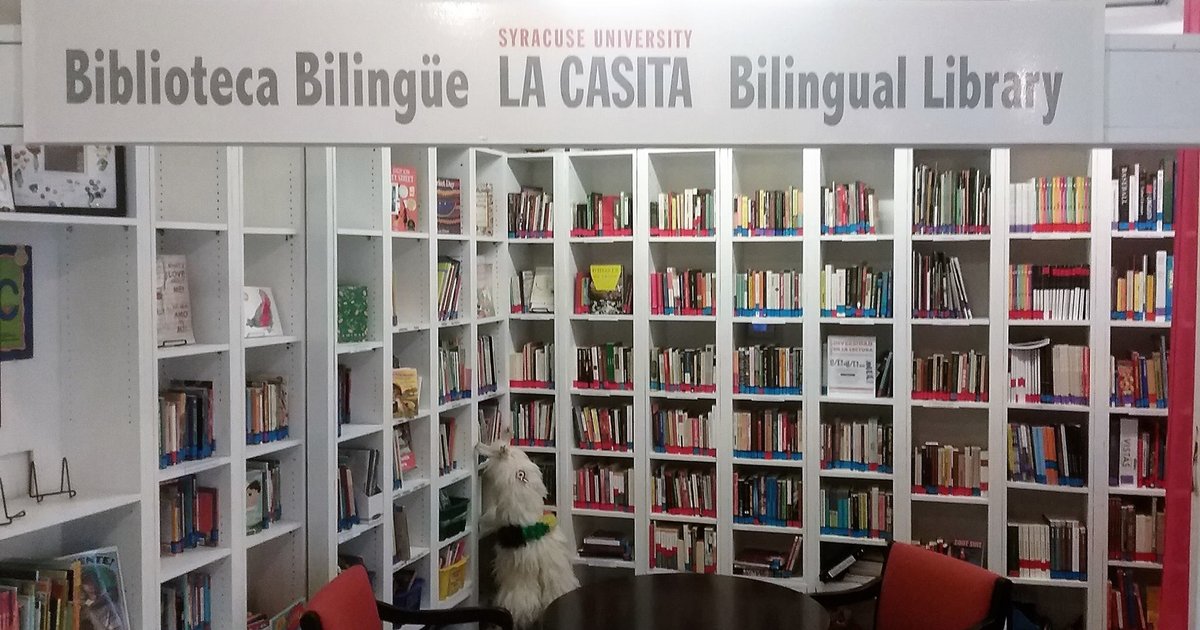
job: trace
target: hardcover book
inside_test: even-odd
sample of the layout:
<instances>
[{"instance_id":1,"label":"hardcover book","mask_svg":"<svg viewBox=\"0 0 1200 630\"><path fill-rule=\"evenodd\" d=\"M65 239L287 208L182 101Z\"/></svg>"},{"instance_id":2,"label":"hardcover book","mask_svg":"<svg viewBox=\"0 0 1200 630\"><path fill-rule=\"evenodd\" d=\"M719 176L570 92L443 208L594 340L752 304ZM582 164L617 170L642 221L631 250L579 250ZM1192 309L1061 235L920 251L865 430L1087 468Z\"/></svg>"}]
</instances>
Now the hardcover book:
<instances>
[{"instance_id":1,"label":"hardcover book","mask_svg":"<svg viewBox=\"0 0 1200 630\"><path fill-rule=\"evenodd\" d=\"M181 255L159 255L156 261L155 292L157 336L158 347L192 344L196 343L193 329L186 257Z\"/></svg>"},{"instance_id":2,"label":"hardcover book","mask_svg":"<svg viewBox=\"0 0 1200 630\"><path fill-rule=\"evenodd\" d=\"M368 290L367 286L351 285L338 285L337 290L337 335L339 343L366 341L368 326Z\"/></svg>"},{"instance_id":3,"label":"hardcover book","mask_svg":"<svg viewBox=\"0 0 1200 630\"><path fill-rule=\"evenodd\" d=\"M391 221L393 232L407 232L416 231L419 218L419 212L417 178L417 172L415 168L410 166L393 166L391 172L392 198Z\"/></svg>"},{"instance_id":4,"label":"hardcover book","mask_svg":"<svg viewBox=\"0 0 1200 630\"><path fill-rule=\"evenodd\" d=\"M0 245L0 289L0 315L0 361L27 359L32 358L34 341L32 305L33 291L32 262L31 246L23 245Z\"/></svg>"},{"instance_id":5,"label":"hardcover book","mask_svg":"<svg viewBox=\"0 0 1200 630\"><path fill-rule=\"evenodd\" d=\"M397 418L414 418L418 412L420 397L420 389L422 380L415 368L407 367L393 368L393 416Z\"/></svg>"},{"instance_id":6,"label":"hardcover book","mask_svg":"<svg viewBox=\"0 0 1200 630\"><path fill-rule=\"evenodd\" d=\"M244 334L245 338L283 335L283 330L279 315L278 307L271 288L267 287L249 287L243 287L242 309Z\"/></svg>"},{"instance_id":7,"label":"hardcover book","mask_svg":"<svg viewBox=\"0 0 1200 630\"><path fill-rule=\"evenodd\" d=\"M451 178L437 178L437 233L442 234L462 234L462 228L461 187L459 179Z\"/></svg>"}]
</instances>

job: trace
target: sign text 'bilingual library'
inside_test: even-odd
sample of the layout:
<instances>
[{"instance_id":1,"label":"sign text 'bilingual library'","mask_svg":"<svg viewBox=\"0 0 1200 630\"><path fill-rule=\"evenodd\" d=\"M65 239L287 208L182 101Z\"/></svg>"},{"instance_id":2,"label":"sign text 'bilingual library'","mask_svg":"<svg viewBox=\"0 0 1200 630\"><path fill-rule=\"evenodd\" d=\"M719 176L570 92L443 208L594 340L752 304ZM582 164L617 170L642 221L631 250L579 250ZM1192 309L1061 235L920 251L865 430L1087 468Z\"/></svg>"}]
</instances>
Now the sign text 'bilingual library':
<instances>
[{"instance_id":1,"label":"sign text 'bilingual library'","mask_svg":"<svg viewBox=\"0 0 1200 630\"><path fill-rule=\"evenodd\" d=\"M1095 142L1101 137L1102 15L1091 3L1063 2L996 3L944 2L788 4L765 0L734 5L700 3L686 12L664 6L581 6L535 3L425 2L400 6L353 2L339 4L275 3L160 2L41 0L25 3L24 32L26 139L49 142L406 143L477 143L558 145Z\"/></svg>"}]
</instances>

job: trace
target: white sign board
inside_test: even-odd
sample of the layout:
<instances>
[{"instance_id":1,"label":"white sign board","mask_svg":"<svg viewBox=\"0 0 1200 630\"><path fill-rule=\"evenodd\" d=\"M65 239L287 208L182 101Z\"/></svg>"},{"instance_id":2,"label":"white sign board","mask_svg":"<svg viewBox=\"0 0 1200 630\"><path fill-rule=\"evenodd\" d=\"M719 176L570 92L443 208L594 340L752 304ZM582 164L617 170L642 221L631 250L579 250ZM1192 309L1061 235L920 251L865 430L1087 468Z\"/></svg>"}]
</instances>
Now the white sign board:
<instances>
[{"instance_id":1,"label":"white sign board","mask_svg":"<svg viewBox=\"0 0 1200 630\"><path fill-rule=\"evenodd\" d=\"M22 7L25 137L30 142L386 143L603 145L1053 143L1096 143L1102 139L1103 6L1088 0L1036 0L1018 3L953 0L791 2L786 0L594 2L547 1L481 2L445 0L389 1L25 0Z\"/></svg>"},{"instance_id":2,"label":"white sign board","mask_svg":"<svg viewBox=\"0 0 1200 630\"><path fill-rule=\"evenodd\" d=\"M844 336L830 335L827 339L825 374L827 393L831 395L847 395L873 397L876 392L876 338L872 336Z\"/></svg>"}]
</instances>

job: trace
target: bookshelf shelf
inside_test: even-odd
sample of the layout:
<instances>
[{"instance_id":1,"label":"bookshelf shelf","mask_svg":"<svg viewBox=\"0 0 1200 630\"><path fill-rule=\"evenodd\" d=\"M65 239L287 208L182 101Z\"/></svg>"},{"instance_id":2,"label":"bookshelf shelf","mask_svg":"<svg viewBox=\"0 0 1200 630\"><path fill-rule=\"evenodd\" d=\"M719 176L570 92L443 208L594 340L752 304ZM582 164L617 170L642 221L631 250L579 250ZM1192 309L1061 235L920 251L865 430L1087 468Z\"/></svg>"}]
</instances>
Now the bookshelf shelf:
<instances>
[{"instance_id":1,"label":"bookshelf shelf","mask_svg":"<svg viewBox=\"0 0 1200 630\"><path fill-rule=\"evenodd\" d=\"M649 315L649 321L666 322L674 321L681 322L716 322L716 315Z\"/></svg>"},{"instance_id":2,"label":"bookshelf shelf","mask_svg":"<svg viewBox=\"0 0 1200 630\"><path fill-rule=\"evenodd\" d=\"M438 406L437 411L439 414L451 412L461 408L468 407L480 400L476 397L472 396L443 403Z\"/></svg>"},{"instance_id":3,"label":"bookshelf shelf","mask_svg":"<svg viewBox=\"0 0 1200 630\"><path fill-rule=\"evenodd\" d=\"M1010 490L1019 490L1052 493L1069 494L1086 495L1090 492L1087 487L1081 487L1058 485L1053 485L1030 482L1008 481L1007 485Z\"/></svg>"},{"instance_id":4,"label":"bookshelf shelf","mask_svg":"<svg viewBox=\"0 0 1200 630\"><path fill-rule=\"evenodd\" d=\"M351 228L338 228L336 232L338 236L377 238L383 238L383 231L379 229Z\"/></svg>"},{"instance_id":5,"label":"bookshelf shelf","mask_svg":"<svg viewBox=\"0 0 1200 630\"><path fill-rule=\"evenodd\" d=\"M752 394L736 393L731 395L731 399L735 401L762 402L773 402L780 403L792 401L800 401L804 399L804 395L785 395L763 394Z\"/></svg>"},{"instance_id":6,"label":"bookshelf shelf","mask_svg":"<svg viewBox=\"0 0 1200 630\"><path fill-rule=\"evenodd\" d=\"M739 466L750 466L780 468L791 468L802 469L807 467L805 460L779 459L767 459L751 458L733 457L732 464Z\"/></svg>"},{"instance_id":7,"label":"bookshelf shelf","mask_svg":"<svg viewBox=\"0 0 1200 630\"><path fill-rule=\"evenodd\" d=\"M968 409L990 409L990 403L977 401L949 401L922 399L911 399L911 406L919 408L944 409L955 409L959 408Z\"/></svg>"},{"instance_id":8,"label":"bookshelf shelf","mask_svg":"<svg viewBox=\"0 0 1200 630\"><path fill-rule=\"evenodd\" d=\"M849 536L826 534L821 534L818 539L822 542L867 546L886 547L889 541L883 538Z\"/></svg>"},{"instance_id":9,"label":"bookshelf shelf","mask_svg":"<svg viewBox=\"0 0 1200 630\"><path fill-rule=\"evenodd\" d=\"M1159 320L1148 321L1128 320L1110 320L1109 325L1115 328L1133 328L1156 329L1169 330L1172 322Z\"/></svg>"},{"instance_id":10,"label":"bookshelf shelf","mask_svg":"<svg viewBox=\"0 0 1200 630\"><path fill-rule=\"evenodd\" d=\"M17 212L5 212L0 214L0 224L33 224L75 226L89 226L136 227L139 222L137 218L131 217L113 217Z\"/></svg>"},{"instance_id":11,"label":"bookshelf shelf","mask_svg":"<svg viewBox=\"0 0 1200 630\"><path fill-rule=\"evenodd\" d=\"M358 354L375 351L383 348L383 342L379 341L365 341L359 342L338 343L336 347L336 354L340 356L347 355Z\"/></svg>"},{"instance_id":12,"label":"bookshelf shelf","mask_svg":"<svg viewBox=\"0 0 1200 630\"><path fill-rule=\"evenodd\" d=\"M291 438L287 439L246 446L245 459L251 459L265 457L290 449L298 447L303 445L303 440L296 438Z\"/></svg>"},{"instance_id":13,"label":"bookshelf shelf","mask_svg":"<svg viewBox=\"0 0 1200 630\"><path fill-rule=\"evenodd\" d=\"M655 243L707 243L714 244L718 241L716 236L648 236L648 242Z\"/></svg>"},{"instance_id":14,"label":"bookshelf shelf","mask_svg":"<svg viewBox=\"0 0 1200 630\"><path fill-rule=\"evenodd\" d=\"M156 357L161 360L166 359L172 359L222 353L230 351L230 345L227 343L215 343L203 344L200 343L177 346L156 348Z\"/></svg>"},{"instance_id":15,"label":"bookshelf shelf","mask_svg":"<svg viewBox=\"0 0 1200 630\"><path fill-rule=\"evenodd\" d=\"M735 531L787 534L792 535L805 535L805 529L801 527L777 526L739 523L733 523L731 527Z\"/></svg>"},{"instance_id":16,"label":"bookshelf shelf","mask_svg":"<svg viewBox=\"0 0 1200 630\"><path fill-rule=\"evenodd\" d=\"M218 233L228 231L229 227L226 223L208 222L178 221L157 221L155 224L155 229L165 231L187 231L214 232Z\"/></svg>"},{"instance_id":17,"label":"bookshelf shelf","mask_svg":"<svg viewBox=\"0 0 1200 630\"><path fill-rule=\"evenodd\" d=\"M554 321L555 317L555 313L513 313L509 315L509 320L526 321Z\"/></svg>"},{"instance_id":18,"label":"bookshelf shelf","mask_svg":"<svg viewBox=\"0 0 1200 630\"><path fill-rule=\"evenodd\" d=\"M230 458L225 456L214 456L205 459L182 462L163 469L159 469L157 474L159 483L170 481L193 474L197 474L229 465Z\"/></svg>"},{"instance_id":19,"label":"bookshelf shelf","mask_svg":"<svg viewBox=\"0 0 1200 630\"><path fill-rule=\"evenodd\" d=\"M633 314L580 314L574 313L569 317L575 321L598 322L633 322Z\"/></svg>"},{"instance_id":20,"label":"bookshelf shelf","mask_svg":"<svg viewBox=\"0 0 1200 630\"><path fill-rule=\"evenodd\" d=\"M478 395L476 398L477 402L480 403L501 398L507 395L509 392L504 389L498 389L498 390Z\"/></svg>"},{"instance_id":21,"label":"bookshelf shelf","mask_svg":"<svg viewBox=\"0 0 1200 630\"><path fill-rule=\"evenodd\" d=\"M557 447L551 446L515 446L515 447L527 453L540 454L557 454L558 450Z\"/></svg>"},{"instance_id":22,"label":"bookshelf shelf","mask_svg":"<svg viewBox=\"0 0 1200 630\"><path fill-rule=\"evenodd\" d=\"M226 559L230 557L232 551L228 548L218 547L216 548L201 548L191 549L179 554L171 556L162 556L159 560L159 582L166 582L196 570Z\"/></svg>"},{"instance_id":23,"label":"bookshelf shelf","mask_svg":"<svg viewBox=\"0 0 1200 630\"><path fill-rule=\"evenodd\" d=\"M425 408L421 408L411 417L392 417L393 425L397 426L413 422L419 420L427 419L432 413L430 409Z\"/></svg>"},{"instance_id":24,"label":"bookshelf shelf","mask_svg":"<svg viewBox=\"0 0 1200 630\"><path fill-rule=\"evenodd\" d=\"M1084 405L1046 403L1024 403L1006 402L1005 406L1009 409L1038 410L1045 411L1058 411L1084 413L1091 413L1091 407Z\"/></svg>"},{"instance_id":25,"label":"bookshelf shelf","mask_svg":"<svg viewBox=\"0 0 1200 630\"><path fill-rule=\"evenodd\" d=\"M450 234L438 233L436 236L436 240L441 241L454 242L458 241L462 242L466 242L470 241L472 237L466 234Z\"/></svg>"},{"instance_id":26,"label":"bookshelf shelf","mask_svg":"<svg viewBox=\"0 0 1200 630\"><path fill-rule=\"evenodd\" d=\"M634 237L630 236L600 236L574 237L574 236L569 239L572 244L603 244L626 243L634 243Z\"/></svg>"},{"instance_id":27,"label":"bookshelf shelf","mask_svg":"<svg viewBox=\"0 0 1200 630\"><path fill-rule=\"evenodd\" d=\"M1164 418L1168 416L1168 409L1152 408L1124 407L1108 407L1108 413L1113 414L1140 417L1160 417Z\"/></svg>"},{"instance_id":28,"label":"bookshelf shelf","mask_svg":"<svg viewBox=\"0 0 1200 630\"><path fill-rule=\"evenodd\" d=\"M0 542L16 538L83 519L136 505L142 500L140 494L122 494L87 496L82 493L75 498L68 500L62 497L47 500L41 504L37 504L33 499L9 497L8 502L9 513L26 512L26 516L15 520L10 524L0 528Z\"/></svg>"},{"instance_id":29,"label":"bookshelf shelf","mask_svg":"<svg viewBox=\"0 0 1200 630\"><path fill-rule=\"evenodd\" d=\"M402 570L422 560L428 556L430 552L429 548L421 547L410 547L409 552L410 558L392 563L392 571L394 572Z\"/></svg>"},{"instance_id":30,"label":"bookshelf shelf","mask_svg":"<svg viewBox=\"0 0 1200 630\"><path fill-rule=\"evenodd\" d=\"M635 569L635 562L632 560L628 560L613 558L597 558L591 557L577 556L572 558L573 564L597 568L618 569Z\"/></svg>"},{"instance_id":31,"label":"bookshelf shelf","mask_svg":"<svg viewBox=\"0 0 1200 630\"><path fill-rule=\"evenodd\" d=\"M272 336L249 338L243 342L243 347L248 348L260 348L300 343L302 339L293 335L277 335Z\"/></svg>"},{"instance_id":32,"label":"bookshelf shelf","mask_svg":"<svg viewBox=\"0 0 1200 630\"><path fill-rule=\"evenodd\" d=\"M547 388L538 388L516 387L510 387L508 389L509 394L523 394L545 396L552 396L557 393L557 389Z\"/></svg>"},{"instance_id":33,"label":"bookshelf shelf","mask_svg":"<svg viewBox=\"0 0 1200 630\"><path fill-rule=\"evenodd\" d=\"M1156 240L1171 239L1175 238L1175 231L1136 231L1114 230L1111 233L1111 238L1116 239L1133 239Z\"/></svg>"},{"instance_id":34,"label":"bookshelf shelf","mask_svg":"<svg viewBox=\"0 0 1200 630\"><path fill-rule=\"evenodd\" d=\"M402 334L429 331L430 327L429 324L425 323L401 323L393 326L392 330L393 334Z\"/></svg>"},{"instance_id":35,"label":"bookshelf shelf","mask_svg":"<svg viewBox=\"0 0 1200 630\"><path fill-rule=\"evenodd\" d=\"M337 443L343 443L373 435L382 431L385 426L378 424L369 424L350 423L341 425L341 435L337 437Z\"/></svg>"},{"instance_id":36,"label":"bookshelf shelf","mask_svg":"<svg viewBox=\"0 0 1200 630\"><path fill-rule=\"evenodd\" d=\"M992 234L912 234L911 239L914 242L989 242L992 238Z\"/></svg>"},{"instance_id":37,"label":"bookshelf shelf","mask_svg":"<svg viewBox=\"0 0 1200 630\"><path fill-rule=\"evenodd\" d=\"M990 326L990 318L912 318L911 322L913 326L933 326L937 327L948 326L966 327L979 326Z\"/></svg>"},{"instance_id":38,"label":"bookshelf shelf","mask_svg":"<svg viewBox=\"0 0 1200 630\"><path fill-rule=\"evenodd\" d=\"M738 243L791 243L800 244L804 242L803 236L743 236L735 235L731 237L731 242Z\"/></svg>"},{"instance_id":39,"label":"bookshelf shelf","mask_svg":"<svg viewBox=\"0 0 1200 630\"><path fill-rule=\"evenodd\" d=\"M820 324L855 326L886 326L894 324L894 318L878 318L856 317L820 317Z\"/></svg>"},{"instance_id":40,"label":"bookshelf shelf","mask_svg":"<svg viewBox=\"0 0 1200 630\"><path fill-rule=\"evenodd\" d=\"M456 469L447 474L440 476L437 481L437 485L439 489L445 488L469 479L473 476L469 469Z\"/></svg>"},{"instance_id":41,"label":"bookshelf shelf","mask_svg":"<svg viewBox=\"0 0 1200 630\"><path fill-rule=\"evenodd\" d=\"M1109 495L1114 496L1156 497L1166 497L1166 490L1162 488L1124 487L1118 486L1110 486L1107 490Z\"/></svg>"},{"instance_id":42,"label":"bookshelf shelf","mask_svg":"<svg viewBox=\"0 0 1200 630\"><path fill-rule=\"evenodd\" d=\"M257 533L247 536L246 541L246 548L250 549L262 544L275 540L290 533L298 531L303 527L303 523L292 521L279 521L271 524L271 526Z\"/></svg>"},{"instance_id":43,"label":"bookshelf shelf","mask_svg":"<svg viewBox=\"0 0 1200 630\"><path fill-rule=\"evenodd\" d=\"M570 394L582 396L601 397L624 398L636 397L635 390L612 390L602 389L580 388L570 388Z\"/></svg>"},{"instance_id":44,"label":"bookshelf shelf","mask_svg":"<svg viewBox=\"0 0 1200 630\"><path fill-rule=\"evenodd\" d=\"M494 315L494 316L479 318L476 322L479 326L496 324L505 321L506 316L502 315Z\"/></svg>"},{"instance_id":45,"label":"bookshelf shelf","mask_svg":"<svg viewBox=\"0 0 1200 630\"><path fill-rule=\"evenodd\" d=\"M924 494L914 492L911 496L912 501L916 502L935 503L940 503L987 506L990 499L986 496L965 496Z\"/></svg>"},{"instance_id":46,"label":"bookshelf shelf","mask_svg":"<svg viewBox=\"0 0 1200 630\"><path fill-rule=\"evenodd\" d=\"M649 390L649 397L653 399L672 400L715 400L719 396L714 392L681 392L657 390Z\"/></svg>"},{"instance_id":47,"label":"bookshelf shelf","mask_svg":"<svg viewBox=\"0 0 1200 630\"><path fill-rule=\"evenodd\" d=\"M697 463L716 463L718 457L700 455L664 453L652 451L648 454L651 460L660 461L692 462Z\"/></svg>"},{"instance_id":48,"label":"bookshelf shelf","mask_svg":"<svg viewBox=\"0 0 1200 630\"><path fill-rule=\"evenodd\" d=\"M352 541L366 533L375 529L383 524L383 519L381 518L375 520L355 525L348 529L337 532L337 541L338 545L343 545Z\"/></svg>"},{"instance_id":49,"label":"bookshelf shelf","mask_svg":"<svg viewBox=\"0 0 1200 630\"><path fill-rule=\"evenodd\" d=\"M627 459L633 459L636 455L635 451L613 451L592 449L571 448L569 454L573 456L588 457L618 458Z\"/></svg>"},{"instance_id":50,"label":"bookshelf shelf","mask_svg":"<svg viewBox=\"0 0 1200 630\"><path fill-rule=\"evenodd\" d=\"M742 316L734 316L732 319L733 323L744 324L757 324L774 325L797 324L801 324L805 321L803 317L764 317Z\"/></svg>"},{"instance_id":51,"label":"bookshelf shelf","mask_svg":"<svg viewBox=\"0 0 1200 630\"><path fill-rule=\"evenodd\" d=\"M1008 577L1014 585L1024 586L1051 587L1077 589L1084 589L1088 588L1088 581L1039 578Z\"/></svg>"},{"instance_id":52,"label":"bookshelf shelf","mask_svg":"<svg viewBox=\"0 0 1200 630\"><path fill-rule=\"evenodd\" d=\"M404 240L427 240L429 236L428 232L416 231L392 231L391 235L393 239Z\"/></svg>"},{"instance_id":53,"label":"bookshelf shelf","mask_svg":"<svg viewBox=\"0 0 1200 630\"><path fill-rule=\"evenodd\" d=\"M456 328L457 327L467 326L471 324L471 319L467 317L460 317L455 319L443 320L439 320L436 326L440 329Z\"/></svg>"},{"instance_id":54,"label":"bookshelf shelf","mask_svg":"<svg viewBox=\"0 0 1200 630\"><path fill-rule=\"evenodd\" d=\"M1131 561L1113 560L1111 559L1107 561L1107 566L1114 568L1123 568L1160 571L1164 568L1161 562L1136 561Z\"/></svg>"},{"instance_id":55,"label":"bookshelf shelf","mask_svg":"<svg viewBox=\"0 0 1200 630\"><path fill-rule=\"evenodd\" d=\"M299 231L291 227L273 227L269 226L259 227L252 227L248 226L243 228L243 234L247 236L275 236L294 237L299 235Z\"/></svg>"},{"instance_id":56,"label":"bookshelf shelf","mask_svg":"<svg viewBox=\"0 0 1200 630\"><path fill-rule=\"evenodd\" d=\"M403 486L393 491L393 500L398 500L406 497L426 488L430 487L430 481L425 478L418 478L416 479L406 479Z\"/></svg>"},{"instance_id":57,"label":"bookshelf shelf","mask_svg":"<svg viewBox=\"0 0 1200 630\"><path fill-rule=\"evenodd\" d=\"M717 523L717 519L713 517L673 514L662 512L651 511L649 515L651 521L660 521L699 524L707 524L714 525Z\"/></svg>"},{"instance_id":58,"label":"bookshelf shelf","mask_svg":"<svg viewBox=\"0 0 1200 630\"><path fill-rule=\"evenodd\" d=\"M825 242L867 243L888 243L894 240L893 235L883 234L821 234L819 240Z\"/></svg>"},{"instance_id":59,"label":"bookshelf shelf","mask_svg":"<svg viewBox=\"0 0 1200 630\"><path fill-rule=\"evenodd\" d=\"M474 595L474 583L471 579L464 583L462 587L448 598L440 600L440 604L442 608L454 608L460 605Z\"/></svg>"},{"instance_id":60,"label":"bookshelf shelf","mask_svg":"<svg viewBox=\"0 0 1200 630\"><path fill-rule=\"evenodd\" d=\"M819 472L820 477L834 479L873 480L890 482L893 478L895 474L873 471L863 471L839 469L828 469L822 468Z\"/></svg>"},{"instance_id":61,"label":"bookshelf shelf","mask_svg":"<svg viewBox=\"0 0 1200 630\"><path fill-rule=\"evenodd\" d=\"M632 520L636 519L634 513L612 510L605 510L582 508L572 508L571 513L576 516L584 516L611 519Z\"/></svg>"},{"instance_id":62,"label":"bookshelf shelf","mask_svg":"<svg viewBox=\"0 0 1200 630\"><path fill-rule=\"evenodd\" d=\"M1008 239L1016 241L1052 241L1087 240L1091 239L1091 232L1063 232L1061 233L1008 233Z\"/></svg>"},{"instance_id":63,"label":"bookshelf shelf","mask_svg":"<svg viewBox=\"0 0 1200 630\"><path fill-rule=\"evenodd\" d=\"M1086 328L1091 326L1090 321L1074 320L1043 320L1021 319L1008 319L1008 325L1015 327L1041 327Z\"/></svg>"}]
</instances>

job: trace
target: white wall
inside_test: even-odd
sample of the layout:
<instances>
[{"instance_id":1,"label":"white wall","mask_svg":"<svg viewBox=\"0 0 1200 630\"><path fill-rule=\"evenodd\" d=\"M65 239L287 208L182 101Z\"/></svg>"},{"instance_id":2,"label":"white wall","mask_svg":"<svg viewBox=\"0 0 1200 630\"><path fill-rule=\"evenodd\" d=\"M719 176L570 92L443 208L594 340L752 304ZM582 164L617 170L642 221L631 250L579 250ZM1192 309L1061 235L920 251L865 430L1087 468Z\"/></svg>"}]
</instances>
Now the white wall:
<instances>
[{"instance_id":1,"label":"white wall","mask_svg":"<svg viewBox=\"0 0 1200 630\"><path fill-rule=\"evenodd\" d=\"M20 0L0 0L0 24L14 24L20 22Z\"/></svg>"},{"instance_id":2,"label":"white wall","mask_svg":"<svg viewBox=\"0 0 1200 630\"><path fill-rule=\"evenodd\" d=\"M1106 33L1153 34L1182 34L1183 24L1184 0L1168 0L1166 4L1161 6L1151 6L1112 8L1106 10Z\"/></svg>"}]
</instances>

